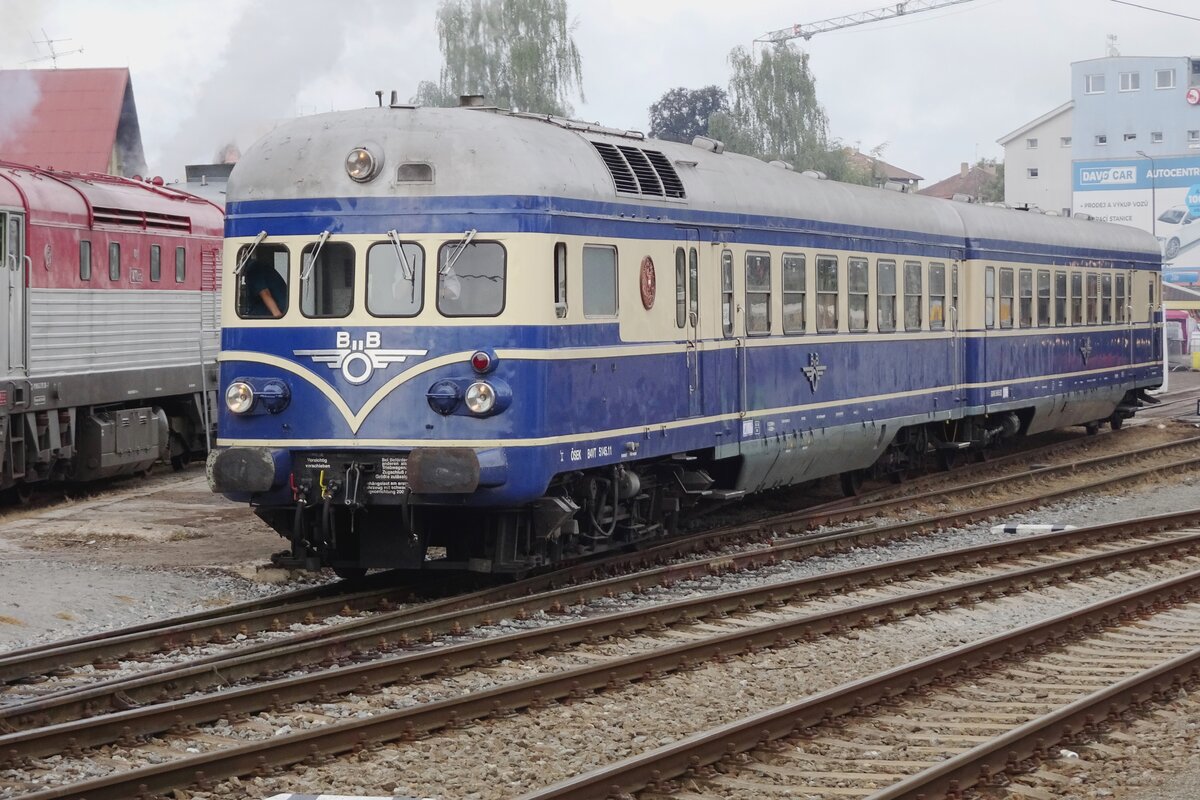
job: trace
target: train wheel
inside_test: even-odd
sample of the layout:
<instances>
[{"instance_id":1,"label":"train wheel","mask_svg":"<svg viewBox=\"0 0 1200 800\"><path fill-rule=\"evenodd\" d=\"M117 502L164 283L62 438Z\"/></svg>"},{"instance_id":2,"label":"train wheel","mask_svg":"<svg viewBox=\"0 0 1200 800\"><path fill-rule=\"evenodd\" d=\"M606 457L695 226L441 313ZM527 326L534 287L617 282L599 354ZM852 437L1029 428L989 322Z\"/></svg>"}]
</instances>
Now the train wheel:
<instances>
[{"instance_id":1,"label":"train wheel","mask_svg":"<svg viewBox=\"0 0 1200 800\"><path fill-rule=\"evenodd\" d=\"M1109 421L1112 430L1120 430L1123 426L1125 420L1121 415L1114 413Z\"/></svg>"},{"instance_id":2,"label":"train wheel","mask_svg":"<svg viewBox=\"0 0 1200 800\"><path fill-rule=\"evenodd\" d=\"M1097 435L1100 429L1100 422L1091 422L1084 425L1087 436L1092 436Z\"/></svg>"},{"instance_id":3,"label":"train wheel","mask_svg":"<svg viewBox=\"0 0 1200 800\"><path fill-rule=\"evenodd\" d=\"M847 497L853 497L858 496L861 492L863 481L863 472L860 470L851 470L840 474L840 481L843 494Z\"/></svg>"}]
</instances>

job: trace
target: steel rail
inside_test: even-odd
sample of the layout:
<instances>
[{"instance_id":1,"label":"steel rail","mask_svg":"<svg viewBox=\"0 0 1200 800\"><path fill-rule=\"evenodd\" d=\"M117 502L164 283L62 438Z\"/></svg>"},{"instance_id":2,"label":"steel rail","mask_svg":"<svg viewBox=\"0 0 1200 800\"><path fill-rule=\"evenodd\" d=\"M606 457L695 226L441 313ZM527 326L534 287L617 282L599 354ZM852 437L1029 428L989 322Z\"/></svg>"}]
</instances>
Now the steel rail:
<instances>
[{"instance_id":1,"label":"steel rail","mask_svg":"<svg viewBox=\"0 0 1200 800\"><path fill-rule=\"evenodd\" d=\"M785 647L799 639L910 616L1051 583L1054 572L1085 571L1107 561L1135 563L1153 550L1165 555L1184 544L1176 539L1123 551L1095 554L1054 564L1025 568L948 587L938 587L897 597L725 633L608 662L555 673L433 703L382 712L366 719L355 719L149 767L135 769L74 785L54 788L28 795L30 800L85 796L90 800L129 797L148 792L159 792L225 777L259 772L313 758L322 759L379 742L410 737L470 720L582 697L600 690L620 688L630 681L651 680L669 672L691 669L704 662L770 647ZM489 658L476 651L468 656L473 667L490 664L494 655L526 652L515 645L525 634L487 641ZM396 658L397 665L410 670L423 658L434 670L458 667L446 648L437 652ZM532 632L549 647L564 642L567 627L599 629L599 620L586 620L570 626ZM1154 587L1194 586L1200 582L1200 570L1160 583ZM632 617L628 614L613 615L606 630L616 633L627 629ZM651 617L662 622L662 609L640 610L648 626ZM241 712L233 697L226 712L236 717ZM1187 548L1200 540L1200 534L1188 537ZM369 688L374 681L356 684L361 689Z\"/></svg>"},{"instance_id":2,"label":"steel rail","mask_svg":"<svg viewBox=\"0 0 1200 800\"><path fill-rule=\"evenodd\" d=\"M504 614L555 609L571 598L594 598L626 588L674 581L701 567L720 571L738 566L748 568L783 558L794 559L905 538L934 530L966 524L1145 475L1200 462L1199 457L1147 468L1029 498L1010 500L988 506L889 525L794 538L748 552L717 556L694 564L680 564L586 585L548 592L461 613L401 622L370 618L343 624L331 634L327 630L302 635L282 643L260 642L232 654L215 654L186 663L138 672L135 676L110 680L48 694L30 701L0 707L0 730L45 725L149 702L161 702L188 692L202 691L301 665L324 662L330 664L347 663L359 653L393 645L408 645L415 635L427 639L438 633L453 633ZM659 546L642 555L653 558L655 551L686 549L699 543L691 541ZM799 516L791 524L802 528L808 523ZM718 541L726 534L712 533Z\"/></svg>"},{"instance_id":3,"label":"steel rail","mask_svg":"<svg viewBox=\"0 0 1200 800\"><path fill-rule=\"evenodd\" d=\"M1044 621L940 653L899 668L886 670L795 702L771 709L527 794L520 800L590 800L618 796L667 781L735 754L745 752L844 715L861 712L875 704L930 685L941 685L959 674L1007 661L1028 648L1056 645L1113 624L1130 621L1134 615L1192 602L1200 590L1200 570L1062 614ZM1131 691L1123 682L1109 689L1119 695ZM910 797L914 795L876 794L873 798ZM964 788L980 776L965 770L971 781L961 784ZM927 792L927 798L937 797L936 792Z\"/></svg>"}]
</instances>

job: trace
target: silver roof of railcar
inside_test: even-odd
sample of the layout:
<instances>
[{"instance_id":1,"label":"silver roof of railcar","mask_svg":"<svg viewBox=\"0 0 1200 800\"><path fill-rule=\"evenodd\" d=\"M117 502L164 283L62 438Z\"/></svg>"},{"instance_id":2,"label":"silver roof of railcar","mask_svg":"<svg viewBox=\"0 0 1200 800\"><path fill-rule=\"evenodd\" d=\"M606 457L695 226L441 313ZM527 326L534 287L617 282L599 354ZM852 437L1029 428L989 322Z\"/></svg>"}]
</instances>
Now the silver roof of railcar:
<instances>
[{"instance_id":1,"label":"silver roof of railcar","mask_svg":"<svg viewBox=\"0 0 1200 800\"><path fill-rule=\"evenodd\" d=\"M735 153L725 153L562 120L506 112L498 109L383 107L316 115L282 124L248 150L230 177L226 195L229 203L267 199L420 196L441 197L498 195L545 196L727 213L806 220L975 241L988 240L1140 252L1158 257L1157 242L1147 233L1128 227L962 203L818 179ZM669 159L687 191L684 199L618 194L611 174L594 146L596 142L658 150ZM351 148L364 145L385 156L380 176L367 184L357 184L346 175L344 161ZM434 180L428 183L397 183L397 166L414 162L432 165Z\"/></svg>"}]
</instances>

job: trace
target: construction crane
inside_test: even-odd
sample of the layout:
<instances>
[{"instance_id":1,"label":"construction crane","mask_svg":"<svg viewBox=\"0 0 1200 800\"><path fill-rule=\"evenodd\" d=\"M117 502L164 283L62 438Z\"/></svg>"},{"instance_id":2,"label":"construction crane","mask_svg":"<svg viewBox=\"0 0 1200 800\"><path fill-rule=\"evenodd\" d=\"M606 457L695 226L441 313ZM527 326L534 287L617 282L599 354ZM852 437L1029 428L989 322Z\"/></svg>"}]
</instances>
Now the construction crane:
<instances>
[{"instance_id":1,"label":"construction crane","mask_svg":"<svg viewBox=\"0 0 1200 800\"><path fill-rule=\"evenodd\" d=\"M790 27L770 32L756 39L754 42L779 43L798 38L809 40L816 34L927 11L934 10L972 1L970 0L906 0L883 8L806 24L797 24Z\"/></svg>"}]
</instances>

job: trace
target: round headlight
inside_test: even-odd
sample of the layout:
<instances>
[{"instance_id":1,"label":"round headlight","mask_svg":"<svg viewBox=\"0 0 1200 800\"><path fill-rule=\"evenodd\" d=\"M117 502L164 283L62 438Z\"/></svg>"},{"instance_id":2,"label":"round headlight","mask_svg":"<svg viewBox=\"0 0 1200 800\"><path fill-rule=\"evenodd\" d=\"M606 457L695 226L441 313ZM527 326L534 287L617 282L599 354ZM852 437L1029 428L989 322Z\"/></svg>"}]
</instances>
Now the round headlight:
<instances>
[{"instance_id":1,"label":"round headlight","mask_svg":"<svg viewBox=\"0 0 1200 800\"><path fill-rule=\"evenodd\" d=\"M235 381L228 386L225 393L225 401L228 408L233 414L244 414L252 409L255 399L254 391L250 385L241 381Z\"/></svg>"},{"instance_id":2,"label":"round headlight","mask_svg":"<svg viewBox=\"0 0 1200 800\"><path fill-rule=\"evenodd\" d=\"M381 159L377 159L366 147L357 147L348 154L345 165L348 176L355 181L364 182L371 180L378 172L381 165Z\"/></svg>"},{"instance_id":3,"label":"round headlight","mask_svg":"<svg viewBox=\"0 0 1200 800\"><path fill-rule=\"evenodd\" d=\"M488 382L479 381L471 384L465 394L464 401L468 409L475 414L487 414L494 408L496 401L496 391Z\"/></svg>"}]
</instances>

